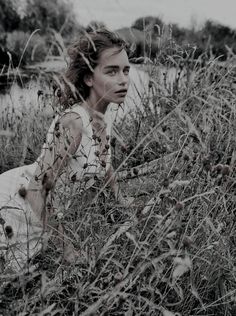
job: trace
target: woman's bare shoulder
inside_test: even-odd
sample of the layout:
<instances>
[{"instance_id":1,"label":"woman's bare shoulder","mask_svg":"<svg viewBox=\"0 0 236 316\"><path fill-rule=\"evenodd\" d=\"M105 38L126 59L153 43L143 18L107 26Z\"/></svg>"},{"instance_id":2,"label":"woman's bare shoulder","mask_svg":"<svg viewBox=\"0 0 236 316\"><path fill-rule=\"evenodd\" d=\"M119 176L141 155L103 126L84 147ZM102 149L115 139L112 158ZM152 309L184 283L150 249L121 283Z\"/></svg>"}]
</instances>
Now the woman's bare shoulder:
<instances>
[{"instance_id":1,"label":"woman's bare shoulder","mask_svg":"<svg viewBox=\"0 0 236 316\"><path fill-rule=\"evenodd\" d=\"M70 128L75 129L84 127L83 126L83 122L81 117L78 113L71 111L69 112L65 112L60 118L58 122L62 125L62 127L66 128Z\"/></svg>"}]
</instances>

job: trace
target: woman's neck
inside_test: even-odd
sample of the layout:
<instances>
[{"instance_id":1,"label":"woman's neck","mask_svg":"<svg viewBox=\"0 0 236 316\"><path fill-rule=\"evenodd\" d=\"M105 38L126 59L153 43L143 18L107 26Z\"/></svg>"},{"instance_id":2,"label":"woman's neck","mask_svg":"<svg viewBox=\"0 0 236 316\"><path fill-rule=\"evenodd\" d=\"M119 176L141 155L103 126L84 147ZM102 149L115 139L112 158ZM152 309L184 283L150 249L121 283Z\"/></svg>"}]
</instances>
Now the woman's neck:
<instances>
[{"instance_id":1,"label":"woman's neck","mask_svg":"<svg viewBox=\"0 0 236 316\"><path fill-rule=\"evenodd\" d=\"M103 114L105 114L106 111L108 107L109 103L109 102L101 98L99 99L93 94L92 93L85 101L85 102L89 108L93 109L94 111L99 112Z\"/></svg>"},{"instance_id":2,"label":"woman's neck","mask_svg":"<svg viewBox=\"0 0 236 316\"><path fill-rule=\"evenodd\" d=\"M87 101L84 102L80 105L85 108L93 122L101 123L104 122L104 117L106 110L104 111L99 110L98 108L93 106ZM106 108L107 110L107 107Z\"/></svg>"}]
</instances>

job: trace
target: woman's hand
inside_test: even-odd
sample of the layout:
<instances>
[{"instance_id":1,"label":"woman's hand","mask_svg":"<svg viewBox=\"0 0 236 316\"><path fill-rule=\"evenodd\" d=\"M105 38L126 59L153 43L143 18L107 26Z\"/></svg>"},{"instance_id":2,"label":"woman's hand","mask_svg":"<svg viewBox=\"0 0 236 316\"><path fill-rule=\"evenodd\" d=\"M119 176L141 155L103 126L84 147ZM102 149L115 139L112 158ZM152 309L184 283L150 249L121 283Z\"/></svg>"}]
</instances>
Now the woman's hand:
<instances>
[{"instance_id":1,"label":"woman's hand","mask_svg":"<svg viewBox=\"0 0 236 316\"><path fill-rule=\"evenodd\" d=\"M129 196L123 196L123 195L120 190L117 180L117 178L112 166L108 169L108 170L106 174L106 180L109 184L115 196L116 201L120 203L122 206L127 207L131 206L134 200L134 198Z\"/></svg>"}]
</instances>

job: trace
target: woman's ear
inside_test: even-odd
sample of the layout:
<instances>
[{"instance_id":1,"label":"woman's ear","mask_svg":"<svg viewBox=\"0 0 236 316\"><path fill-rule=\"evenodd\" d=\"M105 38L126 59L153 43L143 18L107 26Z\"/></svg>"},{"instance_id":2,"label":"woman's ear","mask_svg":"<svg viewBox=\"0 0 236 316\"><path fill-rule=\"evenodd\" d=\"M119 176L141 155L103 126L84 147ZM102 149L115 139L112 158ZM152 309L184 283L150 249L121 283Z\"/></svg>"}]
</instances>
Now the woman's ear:
<instances>
[{"instance_id":1,"label":"woman's ear","mask_svg":"<svg viewBox=\"0 0 236 316\"><path fill-rule=\"evenodd\" d=\"M85 75L84 80L85 84L89 87L92 87L93 85L92 75Z\"/></svg>"}]
</instances>

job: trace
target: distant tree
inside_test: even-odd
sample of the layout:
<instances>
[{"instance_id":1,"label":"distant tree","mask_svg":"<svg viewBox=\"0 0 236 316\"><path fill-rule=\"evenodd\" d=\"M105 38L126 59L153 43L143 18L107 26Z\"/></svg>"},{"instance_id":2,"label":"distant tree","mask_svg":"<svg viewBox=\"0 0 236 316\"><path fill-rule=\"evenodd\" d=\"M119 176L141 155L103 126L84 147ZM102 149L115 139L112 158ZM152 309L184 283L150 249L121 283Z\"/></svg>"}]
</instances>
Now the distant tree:
<instances>
[{"instance_id":1,"label":"distant tree","mask_svg":"<svg viewBox=\"0 0 236 316\"><path fill-rule=\"evenodd\" d=\"M182 28L181 28L176 24L171 24L172 37L176 40L177 43L181 43L186 39L187 35L187 33L188 33L186 29Z\"/></svg>"},{"instance_id":2,"label":"distant tree","mask_svg":"<svg viewBox=\"0 0 236 316\"><path fill-rule=\"evenodd\" d=\"M17 12L14 7L13 3L11 0L7 1L3 0L0 0L0 68L4 65L8 65L9 63L9 56L7 52L8 50L6 46L7 40L7 35L8 33L18 29L21 21L19 16ZM14 63L17 63L18 61L17 55L13 52L11 52L11 56Z\"/></svg>"},{"instance_id":3,"label":"distant tree","mask_svg":"<svg viewBox=\"0 0 236 316\"><path fill-rule=\"evenodd\" d=\"M116 32L120 35L119 36L125 40L128 45L130 49L130 57L140 57L145 55L145 35L143 31L133 28L125 27L120 29L119 28Z\"/></svg>"},{"instance_id":4,"label":"distant tree","mask_svg":"<svg viewBox=\"0 0 236 316\"><path fill-rule=\"evenodd\" d=\"M146 32L147 31L151 31L151 33L156 35L160 35L161 31L162 28L164 24L161 18L160 17L148 16L144 16L146 17L141 17L135 20L133 24L132 25L133 28Z\"/></svg>"},{"instance_id":5,"label":"distant tree","mask_svg":"<svg viewBox=\"0 0 236 316\"><path fill-rule=\"evenodd\" d=\"M210 20L206 20L205 24L202 31L203 31L204 35L210 35L214 41L218 42L227 37L231 36L231 29L228 27L214 22Z\"/></svg>"},{"instance_id":6,"label":"distant tree","mask_svg":"<svg viewBox=\"0 0 236 316\"><path fill-rule=\"evenodd\" d=\"M5 32L11 32L17 30L28 32L32 32L36 29L40 29L42 34L46 34L49 29L53 29L58 32L61 32L62 35L68 35L80 28L80 26L76 19L73 8L68 1L62 0L15 0L0 0L0 28L1 34ZM24 7L24 14L22 14L22 7Z\"/></svg>"},{"instance_id":7,"label":"distant tree","mask_svg":"<svg viewBox=\"0 0 236 316\"><path fill-rule=\"evenodd\" d=\"M202 42L204 45L204 42L211 46L211 50L214 55L217 56L221 56L221 54L224 60L227 56L228 52L226 46L226 45L230 47L235 54L236 52L236 31L232 30L230 27L214 22L210 20L207 20L204 25L200 33L202 38Z\"/></svg>"},{"instance_id":8,"label":"distant tree","mask_svg":"<svg viewBox=\"0 0 236 316\"><path fill-rule=\"evenodd\" d=\"M72 41L82 28L77 21L73 10L73 6L69 5L71 0L7 0L9 1L0 0L0 59L2 64L6 64L9 58L6 52L10 52L11 56L16 56L16 60L15 65L19 61L30 35L37 29L41 30L31 38L23 55L23 59L21 65L27 62L43 60L48 54L58 55L63 51L64 47L63 42ZM60 33L64 39L62 40L56 33Z\"/></svg>"},{"instance_id":9,"label":"distant tree","mask_svg":"<svg viewBox=\"0 0 236 316\"><path fill-rule=\"evenodd\" d=\"M41 30L42 34L47 33L49 29L53 29L57 32L59 32L63 35L68 35L78 26L76 22L76 18L73 11L71 6L66 1L60 0L27 0L27 4L26 15L22 18L20 29L23 31L27 31L31 32L38 28Z\"/></svg>"},{"instance_id":10,"label":"distant tree","mask_svg":"<svg viewBox=\"0 0 236 316\"><path fill-rule=\"evenodd\" d=\"M129 53L131 58L148 57L156 57L156 54L158 49L158 45L157 41L153 40L148 36L146 32L130 27L126 27L119 29L116 31L127 43L130 49Z\"/></svg>"},{"instance_id":11,"label":"distant tree","mask_svg":"<svg viewBox=\"0 0 236 316\"><path fill-rule=\"evenodd\" d=\"M18 29L21 21L20 17L14 8L13 4L10 0L8 1L4 0L0 0L0 31L2 35L2 32L10 32L15 30Z\"/></svg>"}]
</instances>

